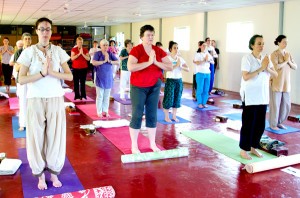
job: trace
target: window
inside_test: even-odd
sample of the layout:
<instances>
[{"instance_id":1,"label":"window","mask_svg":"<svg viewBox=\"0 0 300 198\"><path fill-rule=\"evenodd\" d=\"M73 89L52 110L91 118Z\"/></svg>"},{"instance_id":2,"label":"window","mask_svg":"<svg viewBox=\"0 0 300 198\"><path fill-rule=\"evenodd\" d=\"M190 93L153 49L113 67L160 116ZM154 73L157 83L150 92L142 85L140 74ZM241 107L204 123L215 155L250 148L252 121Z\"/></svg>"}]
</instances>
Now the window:
<instances>
[{"instance_id":1,"label":"window","mask_svg":"<svg viewBox=\"0 0 300 198\"><path fill-rule=\"evenodd\" d=\"M249 52L248 44L250 39L253 35L253 23L251 22L234 22L232 23L228 23L227 26L227 30L226 47L226 51L229 52Z\"/></svg>"},{"instance_id":2,"label":"window","mask_svg":"<svg viewBox=\"0 0 300 198\"><path fill-rule=\"evenodd\" d=\"M183 26L185 27L175 27L174 30L174 41L178 43L179 49L179 50L183 50L186 51L190 50L190 28L187 26Z\"/></svg>"}]
</instances>

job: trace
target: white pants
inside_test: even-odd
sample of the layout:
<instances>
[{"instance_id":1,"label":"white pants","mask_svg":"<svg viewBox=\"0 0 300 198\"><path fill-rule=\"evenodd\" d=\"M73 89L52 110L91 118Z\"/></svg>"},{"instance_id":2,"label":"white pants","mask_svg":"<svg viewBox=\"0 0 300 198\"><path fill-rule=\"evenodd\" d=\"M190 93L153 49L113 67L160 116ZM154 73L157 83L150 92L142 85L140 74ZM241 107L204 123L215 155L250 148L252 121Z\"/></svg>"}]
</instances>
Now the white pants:
<instances>
[{"instance_id":1,"label":"white pants","mask_svg":"<svg viewBox=\"0 0 300 198\"><path fill-rule=\"evenodd\" d=\"M110 99L110 95L111 89L104 89L97 86L96 87L96 102L97 114L99 115L103 113L101 112L105 112L108 113L109 103Z\"/></svg>"},{"instance_id":2,"label":"white pants","mask_svg":"<svg viewBox=\"0 0 300 198\"><path fill-rule=\"evenodd\" d=\"M112 69L113 67L113 78L115 78L117 71L119 68L119 66L117 65L113 65Z\"/></svg>"},{"instance_id":3,"label":"white pants","mask_svg":"<svg viewBox=\"0 0 300 198\"><path fill-rule=\"evenodd\" d=\"M26 111L27 97L26 99L27 91L27 86L26 84L22 85L21 86L18 82L17 85L17 94L19 102L19 127L25 127L26 125Z\"/></svg>"},{"instance_id":4,"label":"white pants","mask_svg":"<svg viewBox=\"0 0 300 198\"><path fill-rule=\"evenodd\" d=\"M55 97L53 98L28 98L27 101L26 144L27 156L29 164L32 170L33 175L39 176L46 170L54 174L59 174L64 165L66 152L66 119L64 103L64 97Z\"/></svg>"},{"instance_id":5,"label":"white pants","mask_svg":"<svg viewBox=\"0 0 300 198\"><path fill-rule=\"evenodd\" d=\"M120 98L125 98L125 94L126 88L128 88L130 92L130 80L131 72L123 70L121 70L120 86ZM128 98L130 98L130 94L128 94Z\"/></svg>"}]
</instances>

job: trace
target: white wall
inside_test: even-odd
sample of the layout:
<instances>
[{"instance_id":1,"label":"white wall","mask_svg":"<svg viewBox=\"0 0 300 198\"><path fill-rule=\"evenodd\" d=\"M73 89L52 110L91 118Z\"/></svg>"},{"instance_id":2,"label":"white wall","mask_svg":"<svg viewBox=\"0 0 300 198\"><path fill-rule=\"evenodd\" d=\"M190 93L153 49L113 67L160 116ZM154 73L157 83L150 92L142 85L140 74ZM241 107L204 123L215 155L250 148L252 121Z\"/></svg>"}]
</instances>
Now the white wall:
<instances>
[{"instance_id":1,"label":"white wall","mask_svg":"<svg viewBox=\"0 0 300 198\"><path fill-rule=\"evenodd\" d=\"M254 25L254 34L259 34L263 35L265 44L264 53L270 54L274 50L274 46L273 42L275 37L278 35L279 23L279 4L278 3L274 4L260 5L257 6L241 8L210 12L208 14L208 28L207 33L210 38L217 41L217 46L220 50L221 55L219 61L220 69L216 73L215 87L227 90L238 92L240 88L241 72L241 58L246 53L232 53L226 52L226 45L230 45L230 43L226 43L227 29L227 23L252 21Z\"/></svg>"},{"instance_id":2,"label":"white wall","mask_svg":"<svg viewBox=\"0 0 300 198\"><path fill-rule=\"evenodd\" d=\"M289 1L285 2L284 21L284 33L287 37L288 39L288 43L287 50L290 52L298 66L298 68L296 71L292 70L291 79L291 97L292 103L299 104L300 104L300 77L299 79L300 73L300 50L299 37L300 33L299 22L300 14L299 10L300 6L300 1L296 0L292 1ZM274 39L276 38L275 36Z\"/></svg>"},{"instance_id":3,"label":"white wall","mask_svg":"<svg viewBox=\"0 0 300 198\"><path fill-rule=\"evenodd\" d=\"M194 55L198 48L198 41L203 40L204 15L203 13L200 13L196 14L178 17L166 18L162 19L162 42L165 49L169 48L168 47L169 41L174 40L174 27L189 26L190 28L190 48L188 51L184 51L180 50L180 45L179 47L180 53L183 58L186 62L187 64L190 68L190 72L183 72L183 81L185 82L192 83L193 70L193 66L192 61L194 57Z\"/></svg>"},{"instance_id":4,"label":"white wall","mask_svg":"<svg viewBox=\"0 0 300 198\"><path fill-rule=\"evenodd\" d=\"M118 32L123 32L124 34L124 39L131 39L130 36L130 24L128 23L119 25L111 26L110 32L110 36L116 36Z\"/></svg>"}]
</instances>

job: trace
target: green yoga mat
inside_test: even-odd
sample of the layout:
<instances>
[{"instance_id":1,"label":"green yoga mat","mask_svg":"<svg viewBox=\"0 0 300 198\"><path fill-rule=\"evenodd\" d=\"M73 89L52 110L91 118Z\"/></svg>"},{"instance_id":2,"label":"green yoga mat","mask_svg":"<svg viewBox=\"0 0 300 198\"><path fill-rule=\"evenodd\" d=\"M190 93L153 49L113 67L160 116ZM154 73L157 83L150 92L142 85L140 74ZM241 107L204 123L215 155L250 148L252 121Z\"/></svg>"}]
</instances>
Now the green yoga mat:
<instances>
[{"instance_id":1,"label":"green yoga mat","mask_svg":"<svg viewBox=\"0 0 300 198\"><path fill-rule=\"evenodd\" d=\"M95 87L95 84L91 81L86 81L86 85L90 87Z\"/></svg>"},{"instance_id":2,"label":"green yoga mat","mask_svg":"<svg viewBox=\"0 0 300 198\"><path fill-rule=\"evenodd\" d=\"M260 158L252 154L250 154L252 158L252 160L248 160L244 159L240 156L240 153L239 142L229 137L228 137L209 129L204 130L190 131L182 132L182 134L213 149L227 156L243 164L246 164L256 162L263 161L275 158L277 157L275 156L263 151L259 151L265 156L262 158Z\"/></svg>"}]
</instances>

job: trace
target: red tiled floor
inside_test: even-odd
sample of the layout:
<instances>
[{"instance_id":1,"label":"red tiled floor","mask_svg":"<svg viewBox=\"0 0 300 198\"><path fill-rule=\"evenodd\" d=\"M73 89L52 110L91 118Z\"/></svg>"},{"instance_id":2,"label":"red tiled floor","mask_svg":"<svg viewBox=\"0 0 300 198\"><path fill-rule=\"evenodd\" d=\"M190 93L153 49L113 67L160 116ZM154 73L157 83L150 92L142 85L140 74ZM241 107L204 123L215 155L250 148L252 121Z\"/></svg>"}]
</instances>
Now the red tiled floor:
<instances>
[{"instance_id":1,"label":"red tiled floor","mask_svg":"<svg viewBox=\"0 0 300 198\"><path fill-rule=\"evenodd\" d=\"M239 132L226 129L225 124L212 121L215 115L242 111L218 101L225 98L215 98L216 104L221 110L206 112L202 112L183 107L178 110L178 115L191 119L191 123L172 125L157 124L157 143L168 149L179 147L188 147L190 152L189 157L140 163L122 164L120 158L122 153L100 133L88 137L79 127L82 124L89 124L93 121L83 113L79 116L67 116L67 156L85 189L108 185L112 185L116 192L117 197L128 198L160 197L164 198L189 197L239 197L243 198L252 197L300 197L300 178L284 173L279 169L253 174L249 174L244 171L241 164L207 147L180 134L181 131L209 128L224 134L237 137ZM11 119L18 111L9 109L8 100L0 98L0 152L5 152L9 158L18 158L17 149L25 146L25 138L13 139L12 134ZM19 170L14 176L0 176L0 198L23 197L20 174ZM300 138L300 132L283 135L277 135L265 132L269 136L286 142L290 154L300 153L300 147L298 143ZM127 115L131 112L131 108L112 101L109 107L124 118L129 119ZM190 85L185 85L183 97L191 97ZM238 93L229 92L225 99L238 99ZM94 88L87 87L88 96L95 99L95 92ZM292 110L294 114L300 114L300 107L293 105ZM300 127L300 125L287 121L288 125ZM113 92L118 90L118 83L116 83ZM295 165L294 168L300 168L300 165ZM32 184L34 189L37 184Z\"/></svg>"}]
</instances>

